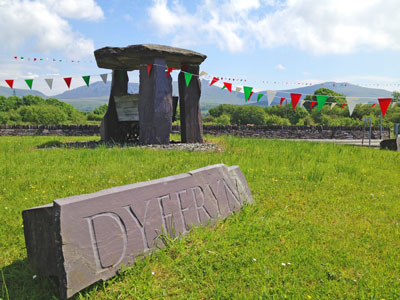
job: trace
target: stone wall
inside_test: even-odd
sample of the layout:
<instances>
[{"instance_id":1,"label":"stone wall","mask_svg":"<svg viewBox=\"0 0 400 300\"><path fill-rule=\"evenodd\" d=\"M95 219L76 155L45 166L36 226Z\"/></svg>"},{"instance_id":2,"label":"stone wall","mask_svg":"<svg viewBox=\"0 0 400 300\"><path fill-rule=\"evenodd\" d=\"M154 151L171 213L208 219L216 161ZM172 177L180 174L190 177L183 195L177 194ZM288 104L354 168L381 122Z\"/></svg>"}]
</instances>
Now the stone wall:
<instances>
[{"instance_id":1,"label":"stone wall","mask_svg":"<svg viewBox=\"0 0 400 300\"><path fill-rule=\"evenodd\" d=\"M100 135L100 127L97 125L0 125L0 136L89 136Z\"/></svg>"},{"instance_id":2,"label":"stone wall","mask_svg":"<svg viewBox=\"0 0 400 300\"><path fill-rule=\"evenodd\" d=\"M340 127L318 126L261 126L211 125L203 125L204 134L217 135L230 135L246 137L257 137L287 139L362 139L363 127ZM91 136L100 134L100 130L98 125L60 125L48 126L26 125L2 125L0 128L0 136L32 136L36 135L41 136ZM372 139L379 139L379 127L374 127L372 131ZM390 128L383 128L383 139L388 139L390 136ZM172 128L173 133L180 133L180 126L174 125ZM368 138L368 129L366 130L364 138Z\"/></svg>"}]
</instances>

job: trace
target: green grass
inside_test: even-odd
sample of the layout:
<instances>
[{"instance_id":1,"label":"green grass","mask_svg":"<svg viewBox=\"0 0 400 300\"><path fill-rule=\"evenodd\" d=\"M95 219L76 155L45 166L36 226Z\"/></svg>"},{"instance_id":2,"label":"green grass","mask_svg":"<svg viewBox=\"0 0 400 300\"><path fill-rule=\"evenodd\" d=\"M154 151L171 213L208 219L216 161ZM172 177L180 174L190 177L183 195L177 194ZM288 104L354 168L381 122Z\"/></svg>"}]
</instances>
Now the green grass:
<instances>
[{"instance_id":1,"label":"green grass","mask_svg":"<svg viewBox=\"0 0 400 300\"><path fill-rule=\"evenodd\" d=\"M180 173L215 163L238 164L248 180L255 202L234 215L218 223L214 227L196 228L182 239L127 268L111 280L91 286L72 299L316 299L400 299L400 204L398 188L400 180L400 153L358 147L328 144L228 137L208 138L226 149L222 152L205 153L127 148L68 149L58 148L37 150L36 146L53 141L65 142L91 139L83 137L0 137L0 267L5 279L0 281L0 299L57 299L57 289L52 280L39 276L33 280L34 271L29 269L26 257L21 214L22 210L35 206L49 203L59 198Z\"/></svg>"}]
</instances>

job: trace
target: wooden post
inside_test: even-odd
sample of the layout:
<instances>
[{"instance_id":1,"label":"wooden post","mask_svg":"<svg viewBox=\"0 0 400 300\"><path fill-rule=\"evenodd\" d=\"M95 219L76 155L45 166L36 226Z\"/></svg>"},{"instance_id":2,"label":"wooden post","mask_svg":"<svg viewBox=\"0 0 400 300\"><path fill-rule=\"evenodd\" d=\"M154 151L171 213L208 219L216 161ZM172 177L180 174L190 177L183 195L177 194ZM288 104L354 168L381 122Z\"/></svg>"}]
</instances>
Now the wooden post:
<instances>
[{"instance_id":1,"label":"wooden post","mask_svg":"<svg viewBox=\"0 0 400 300\"><path fill-rule=\"evenodd\" d=\"M139 105L139 122L140 126L139 141L142 144L169 144L169 139L172 126L172 78L166 76L166 64L165 59L159 58L152 59L143 59L140 68ZM147 64L152 64L152 68L149 77L147 66Z\"/></svg>"},{"instance_id":2,"label":"wooden post","mask_svg":"<svg viewBox=\"0 0 400 300\"><path fill-rule=\"evenodd\" d=\"M118 121L118 119L114 97L115 96L119 96L126 95L128 90L128 76L127 71L123 70L113 70L110 96L107 111L102 121L101 129L101 139L105 141L110 141L123 142L123 138Z\"/></svg>"},{"instance_id":3,"label":"wooden post","mask_svg":"<svg viewBox=\"0 0 400 300\"><path fill-rule=\"evenodd\" d=\"M180 105L181 138L182 143L203 143L203 135L202 120L200 108L201 84L198 74L199 74L199 65L187 65L183 66L178 78ZM195 75L190 80L189 87L186 84L184 71Z\"/></svg>"}]
</instances>

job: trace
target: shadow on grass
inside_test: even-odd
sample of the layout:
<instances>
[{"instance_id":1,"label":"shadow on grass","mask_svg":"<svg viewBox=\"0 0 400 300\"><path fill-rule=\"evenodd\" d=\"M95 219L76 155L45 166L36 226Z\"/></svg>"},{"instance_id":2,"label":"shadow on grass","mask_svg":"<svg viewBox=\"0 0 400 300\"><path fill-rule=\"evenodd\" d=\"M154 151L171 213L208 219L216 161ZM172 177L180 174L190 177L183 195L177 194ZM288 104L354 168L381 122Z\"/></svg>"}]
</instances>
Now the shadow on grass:
<instances>
[{"instance_id":1,"label":"shadow on grass","mask_svg":"<svg viewBox=\"0 0 400 300\"><path fill-rule=\"evenodd\" d=\"M0 269L0 299L7 300L59 300L58 281L56 277L41 276L36 274L29 266L27 258L14 262L13 263ZM77 300L80 298L79 294L85 295L84 294L93 290L100 290L104 288L104 284L100 281L91 285L69 299L70 300Z\"/></svg>"},{"instance_id":2,"label":"shadow on grass","mask_svg":"<svg viewBox=\"0 0 400 300\"><path fill-rule=\"evenodd\" d=\"M139 142L120 143L112 142L96 141L74 142L62 142L58 140L52 140L47 142L46 142L37 146L38 149L64 148L71 149L87 148L91 149L100 148L126 147L132 147L139 146Z\"/></svg>"}]
</instances>

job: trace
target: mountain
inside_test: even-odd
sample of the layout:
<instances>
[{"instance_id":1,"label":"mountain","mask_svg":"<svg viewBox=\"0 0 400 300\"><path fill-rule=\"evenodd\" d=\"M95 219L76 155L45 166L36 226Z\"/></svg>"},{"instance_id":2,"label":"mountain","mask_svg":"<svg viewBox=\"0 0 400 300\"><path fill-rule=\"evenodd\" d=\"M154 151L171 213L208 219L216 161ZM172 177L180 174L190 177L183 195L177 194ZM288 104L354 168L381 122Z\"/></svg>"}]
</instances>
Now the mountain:
<instances>
[{"instance_id":1,"label":"mountain","mask_svg":"<svg viewBox=\"0 0 400 300\"><path fill-rule=\"evenodd\" d=\"M23 89L13 89L6 87L1 87L0 85L0 95L6 97L13 96L14 90L15 90L15 95L19 97L25 96L28 95L35 95L40 96L44 98L46 98L48 97L39 91L35 90Z\"/></svg>"}]
</instances>

